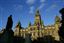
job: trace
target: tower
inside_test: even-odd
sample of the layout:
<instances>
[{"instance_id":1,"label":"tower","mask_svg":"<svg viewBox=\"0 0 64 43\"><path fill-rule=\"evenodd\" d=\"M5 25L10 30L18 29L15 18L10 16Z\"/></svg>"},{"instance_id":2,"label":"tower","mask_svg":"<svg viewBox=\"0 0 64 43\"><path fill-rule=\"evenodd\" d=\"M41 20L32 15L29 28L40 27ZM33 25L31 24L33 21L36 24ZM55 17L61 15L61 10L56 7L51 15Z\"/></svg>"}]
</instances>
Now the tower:
<instances>
[{"instance_id":1,"label":"tower","mask_svg":"<svg viewBox=\"0 0 64 43\"><path fill-rule=\"evenodd\" d=\"M42 31L41 31L43 26L43 21L41 20L41 17L38 9L36 10L36 14L35 14L35 21L34 24L37 28L34 29L39 31L34 34L37 34L35 35L36 36L35 39L36 39L36 37L41 37L42 36ZM36 35L37 35L37 36Z\"/></svg>"},{"instance_id":2,"label":"tower","mask_svg":"<svg viewBox=\"0 0 64 43\"><path fill-rule=\"evenodd\" d=\"M38 25L39 24L40 26L41 22L41 17L39 13L39 10L36 11L35 20L35 25Z\"/></svg>"},{"instance_id":3,"label":"tower","mask_svg":"<svg viewBox=\"0 0 64 43\"><path fill-rule=\"evenodd\" d=\"M60 25L60 20L59 16L56 16L55 19L55 31L54 32L55 40L59 41L59 39L60 41L58 32Z\"/></svg>"},{"instance_id":4,"label":"tower","mask_svg":"<svg viewBox=\"0 0 64 43\"><path fill-rule=\"evenodd\" d=\"M36 10L35 20L34 25L36 25L38 28L39 29L43 27L42 24L43 26L43 20L42 22L41 17L39 11L40 10Z\"/></svg>"},{"instance_id":5,"label":"tower","mask_svg":"<svg viewBox=\"0 0 64 43\"><path fill-rule=\"evenodd\" d=\"M55 24L56 30L58 30L60 26L60 18L61 17L57 16L55 18Z\"/></svg>"},{"instance_id":6,"label":"tower","mask_svg":"<svg viewBox=\"0 0 64 43\"><path fill-rule=\"evenodd\" d=\"M14 36L18 36L18 38L21 34L20 35L21 23L19 21L18 23L15 28L16 28L14 32Z\"/></svg>"}]
</instances>

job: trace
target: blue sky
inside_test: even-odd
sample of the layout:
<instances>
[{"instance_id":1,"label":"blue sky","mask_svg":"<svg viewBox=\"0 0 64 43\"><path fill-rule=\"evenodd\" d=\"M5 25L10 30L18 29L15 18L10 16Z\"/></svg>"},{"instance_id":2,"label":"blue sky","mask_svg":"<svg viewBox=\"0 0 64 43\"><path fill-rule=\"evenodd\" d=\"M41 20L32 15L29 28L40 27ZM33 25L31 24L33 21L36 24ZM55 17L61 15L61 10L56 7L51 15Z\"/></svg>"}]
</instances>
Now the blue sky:
<instances>
[{"instance_id":1,"label":"blue sky","mask_svg":"<svg viewBox=\"0 0 64 43\"><path fill-rule=\"evenodd\" d=\"M22 27L27 27L29 22L31 22L33 25L34 21L35 13L37 8L38 8L40 12L41 18L44 22L44 25L50 25L54 24L54 20L56 15L60 16L59 10L64 7L64 0L0 0L0 30L5 27L6 27L6 24L8 16L10 15L14 16L12 17L13 19L13 30L18 22L19 20L21 23Z\"/></svg>"}]
</instances>

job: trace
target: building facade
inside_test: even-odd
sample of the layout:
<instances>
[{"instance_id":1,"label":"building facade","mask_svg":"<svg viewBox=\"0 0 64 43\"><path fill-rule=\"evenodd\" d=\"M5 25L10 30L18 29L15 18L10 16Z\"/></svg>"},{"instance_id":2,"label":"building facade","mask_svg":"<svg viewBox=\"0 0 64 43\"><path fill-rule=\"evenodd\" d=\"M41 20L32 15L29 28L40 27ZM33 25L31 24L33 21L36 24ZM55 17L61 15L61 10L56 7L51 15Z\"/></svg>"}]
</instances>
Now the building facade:
<instances>
[{"instance_id":1,"label":"building facade","mask_svg":"<svg viewBox=\"0 0 64 43\"><path fill-rule=\"evenodd\" d=\"M38 37L43 37L49 35L50 35L55 38L55 40L59 41L59 37L58 32L60 25L60 20L59 16L56 16L54 25L44 26L42 19L41 21L41 16L39 12L39 10L37 10L35 16L35 20L33 26L30 22L27 28L25 29L24 30L21 26L21 23L19 21L15 28L14 32L14 36L24 37L24 38L28 35L30 35L32 40L35 40L36 38L36 41Z\"/></svg>"}]
</instances>

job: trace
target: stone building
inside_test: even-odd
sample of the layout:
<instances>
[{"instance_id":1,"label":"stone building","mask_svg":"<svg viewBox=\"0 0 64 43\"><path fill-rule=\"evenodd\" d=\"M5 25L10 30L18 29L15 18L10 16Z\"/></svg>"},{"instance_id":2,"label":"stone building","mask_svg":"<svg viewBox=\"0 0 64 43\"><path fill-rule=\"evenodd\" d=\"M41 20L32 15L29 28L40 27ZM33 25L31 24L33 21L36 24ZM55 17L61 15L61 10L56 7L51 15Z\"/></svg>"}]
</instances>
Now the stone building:
<instances>
[{"instance_id":1,"label":"stone building","mask_svg":"<svg viewBox=\"0 0 64 43\"><path fill-rule=\"evenodd\" d=\"M24 29L22 28L20 22L16 25L14 33L14 36L18 36L26 38L25 37L30 34L32 40L36 39L36 41L38 37L43 37L49 35L50 35L55 38L55 40L59 41L59 37L58 32L60 25L60 20L59 16L56 16L55 21L56 22L52 25L44 26L42 19L41 21L41 16L39 12L39 10L37 10L35 16L35 20L33 26L30 22L29 25L26 29Z\"/></svg>"}]
</instances>

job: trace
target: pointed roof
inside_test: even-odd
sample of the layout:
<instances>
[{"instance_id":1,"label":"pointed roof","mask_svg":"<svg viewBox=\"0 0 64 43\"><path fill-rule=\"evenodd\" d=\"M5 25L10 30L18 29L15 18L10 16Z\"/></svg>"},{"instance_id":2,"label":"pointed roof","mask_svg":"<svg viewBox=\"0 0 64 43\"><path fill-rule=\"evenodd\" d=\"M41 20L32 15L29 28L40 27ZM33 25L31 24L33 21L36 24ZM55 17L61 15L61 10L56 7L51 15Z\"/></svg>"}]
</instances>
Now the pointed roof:
<instances>
[{"instance_id":1,"label":"pointed roof","mask_svg":"<svg viewBox=\"0 0 64 43\"><path fill-rule=\"evenodd\" d=\"M41 25L44 25L43 20L41 20Z\"/></svg>"},{"instance_id":2,"label":"pointed roof","mask_svg":"<svg viewBox=\"0 0 64 43\"><path fill-rule=\"evenodd\" d=\"M36 11L36 15L34 16L40 16L38 8Z\"/></svg>"},{"instance_id":3,"label":"pointed roof","mask_svg":"<svg viewBox=\"0 0 64 43\"><path fill-rule=\"evenodd\" d=\"M55 22L60 22L60 17L58 16L55 17Z\"/></svg>"},{"instance_id":4,"label":"pointed roof","mask_svg":"<svg viewBox=\"0 0 64 43\"><path fill-rule=\"evenodd\" d=\"M17 27L21 28L21 25L20 20L16 26Z\"/></svg>"},{"instance_id":5,"label":"pointed roof","mask_svg":"<svg viewBox=\"0 0 64 43\"><path fill-rule=\"evenodd\" d=\"M31 26L31 22L29 22L29 26Z\"/></svg>"}]
</instances>

